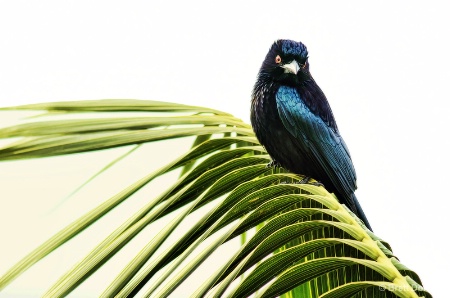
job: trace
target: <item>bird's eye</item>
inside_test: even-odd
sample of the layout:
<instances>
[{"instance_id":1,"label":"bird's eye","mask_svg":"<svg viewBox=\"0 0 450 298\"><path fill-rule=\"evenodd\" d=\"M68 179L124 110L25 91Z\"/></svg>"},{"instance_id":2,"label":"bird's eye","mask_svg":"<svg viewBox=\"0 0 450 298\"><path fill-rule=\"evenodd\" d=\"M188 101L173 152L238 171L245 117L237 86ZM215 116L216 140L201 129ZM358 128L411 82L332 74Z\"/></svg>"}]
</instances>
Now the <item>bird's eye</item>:
<instances>
[{"instance_id":1,"label":"bird's eye","mask_svg":"<svg viewBox=\"0 0 450 298\"><path fill-rule=\"evenodd\" d=\"M275 58L275 63L280 64L282 60L280 56L278 54Z\"/></svg>"},{"instance_id":2,"label":"bird's eye","mask_svg":"<svg viewBox=\"0 0 450 298\"><path fill-rule=\"evenodd\" d=\"M302 69L305 69L307 66L308 62L306 60L305 63L304 63L300 65Z\"/></svg>"}]
</instances>

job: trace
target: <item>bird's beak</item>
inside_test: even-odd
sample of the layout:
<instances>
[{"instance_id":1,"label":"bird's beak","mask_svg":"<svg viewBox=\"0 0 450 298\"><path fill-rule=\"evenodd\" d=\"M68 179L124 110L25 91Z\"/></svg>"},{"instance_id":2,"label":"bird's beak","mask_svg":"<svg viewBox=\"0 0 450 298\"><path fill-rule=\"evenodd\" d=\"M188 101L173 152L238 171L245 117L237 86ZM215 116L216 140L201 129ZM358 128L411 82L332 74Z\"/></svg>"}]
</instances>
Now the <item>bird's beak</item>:
<instances>
[{"instance_id":1,"label":"bird's beak","mask_svg":"<svg viewBox=\"0 0 450 298\"><path fill-rule=\"evenodd\" d=\"M282 66L285 70L285 73L288 72L295 74L297 74L300 68L299 65L296 60L293 60L293 61L287 64L285 64Z\"/></svg>"}]
</instances>

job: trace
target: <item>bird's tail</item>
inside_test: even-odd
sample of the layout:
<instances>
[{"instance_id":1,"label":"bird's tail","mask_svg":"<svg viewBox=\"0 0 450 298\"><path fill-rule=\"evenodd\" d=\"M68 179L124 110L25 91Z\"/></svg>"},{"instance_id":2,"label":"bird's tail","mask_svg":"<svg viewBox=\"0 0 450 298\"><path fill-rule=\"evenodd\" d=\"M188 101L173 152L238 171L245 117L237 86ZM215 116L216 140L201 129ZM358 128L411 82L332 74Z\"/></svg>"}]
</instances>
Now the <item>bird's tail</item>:
<instances>
[{"instance_id":1,"label":"bird's tail","mask_svg":"<svg viewBox=\"0 0 450 298\"><path fill-rule=\"evenodd\" d=\"M355 213L358 217L358 218L362 220L367 228L373 232L373 231L368 221L367 217L366 217L362 208L354 193L352 195L352 201L353 201L356 208Z\"/></svg>"}]
</instances>

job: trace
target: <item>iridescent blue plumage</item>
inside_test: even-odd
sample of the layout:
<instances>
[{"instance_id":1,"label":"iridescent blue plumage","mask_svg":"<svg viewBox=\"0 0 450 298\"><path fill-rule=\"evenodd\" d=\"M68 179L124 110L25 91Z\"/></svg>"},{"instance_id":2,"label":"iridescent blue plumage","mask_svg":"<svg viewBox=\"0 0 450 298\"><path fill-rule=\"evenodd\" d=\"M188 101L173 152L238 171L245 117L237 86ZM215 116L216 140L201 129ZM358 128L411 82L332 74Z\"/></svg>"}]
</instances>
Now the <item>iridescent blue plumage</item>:
<instances>
[{"instance_id":1,"label":"iridescent blue plumage","mask_svg":"<svg viewBox=\"0 0 450 298\"><path fill-rule=\"evenodd\" d=\"M286 55L302 56L305 57L307 56L307 48L301 43L296 42L291 40L284 40L284 41L281 45L281 51Z\"/></svg>"},{"instance_id":2,"label":"iridescent blue plumage","mask_svg":"<svg viewBox=\"0 0 450 298\"><path fill-rule=\"evenodd\" d=\"M356 175L348 149L338 130L332 111L325 96L310 74L306 47L302 43L289 40L278 40L273 44L262 65L253 91L251 115L251 122L257 136L275 162L292 172L305 175L322 182L329 191L336 193L337 197L371 228L354 194L356 187Z\"/></svg>"}]
</instances>

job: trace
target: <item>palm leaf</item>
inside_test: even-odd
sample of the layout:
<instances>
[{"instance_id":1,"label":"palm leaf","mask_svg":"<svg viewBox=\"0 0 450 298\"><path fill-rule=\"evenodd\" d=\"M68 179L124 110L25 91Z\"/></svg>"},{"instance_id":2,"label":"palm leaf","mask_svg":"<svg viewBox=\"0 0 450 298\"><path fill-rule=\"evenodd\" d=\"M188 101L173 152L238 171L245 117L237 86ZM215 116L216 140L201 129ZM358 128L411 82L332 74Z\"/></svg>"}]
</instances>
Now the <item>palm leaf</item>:
<instances>
[{"instance_id":1,"label":"palm leaf","mask_svg":"<svg viewBox=\"0 0 450 298\"><path fill-rule=\"evenodd\" d=\"M233 254L192 294L196 297L205 296L244 297L255 294L259 297L273 297L281 295L292 297L432 297L423 288L417 274L399 262L394 256L389 245L364 227L360 221L331 194L322 187L298 183L303 177L265 167L271 159L257 141L249 125L226 113L206 108L152 101L124 100L99 100L40 104L6 108L5 111L31 110L48 112L37 117L26 119L21 124L0 129L0 139L16 138L0 148L0 160L18 160L86 152L177 138L196 136L192 148L168 164L147 174L61 230L25 257L0 277L0 289L5 288L18 276L94 223L152 181L172 171L180 171L179 178L168 185L163 193L153 197L133 215L117 227L82 259L59 278L43 296L56 297L67 295L79 286L134 238L146 228L155 226L155 222L174 213L174 218L135 255L130 257L128 265L118 270L116 278L104 289L103 297L137 295L167 297L204 263L222 245L259 227L254 235ZM185 220L206 207L204 214L196 217L193 225L164 250L160 249L174 233L178 233ZM115 161L102 169L99 173L106 171ZM211 243L198 252L204 242Z\"/></svg>"}]
</instances>

